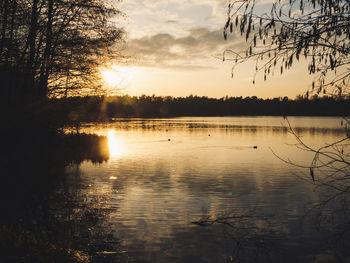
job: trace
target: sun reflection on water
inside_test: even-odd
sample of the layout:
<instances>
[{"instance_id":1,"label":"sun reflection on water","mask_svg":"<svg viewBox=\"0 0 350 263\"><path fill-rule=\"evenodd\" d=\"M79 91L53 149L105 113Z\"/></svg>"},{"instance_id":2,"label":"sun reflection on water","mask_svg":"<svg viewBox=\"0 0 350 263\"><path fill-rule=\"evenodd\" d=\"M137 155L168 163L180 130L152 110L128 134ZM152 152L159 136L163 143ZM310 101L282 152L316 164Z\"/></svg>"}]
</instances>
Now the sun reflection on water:
<instances>
[{"instance_id":1,"label":"sun reflection on water","mask_svg":"<svg viewBox=\"0 0 350 263\"><path fill-rule=\"evenodd\" d=\"M111 158L115 158L120 156L123 154L124 150L124 149L123 145L121 141L117 139L115 130L110 130L108 133L107 137L108 139L108 144L110 156Z\"/></svg>"}]
</instances>

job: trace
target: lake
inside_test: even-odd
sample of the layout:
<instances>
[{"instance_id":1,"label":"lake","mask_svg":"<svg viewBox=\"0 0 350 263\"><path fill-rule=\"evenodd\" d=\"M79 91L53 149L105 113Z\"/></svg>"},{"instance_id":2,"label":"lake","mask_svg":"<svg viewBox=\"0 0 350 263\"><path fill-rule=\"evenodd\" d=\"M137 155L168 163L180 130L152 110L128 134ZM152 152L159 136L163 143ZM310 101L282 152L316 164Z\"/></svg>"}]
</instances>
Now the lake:
<instances>
[{"instance_id":1,"label":"lake","mask_svg":"<svg viewBox=\"0 0 350 263\"><path fill-rule=\"evenodd\" d=\"M335 262L349 259L349 253L346 248L349 243L347 209L342 210L338 216L337 209L344 206L345 200L332 199L323 206L314 207L326 200L332 191L313 182L308 169L285 163L282 159L300 166L310 166L315 153L298 148L296 137L289 131L287 121L281 117L184 117L165 119L115 119L108 123L82 123L81 133L102 135L107 137L109 156L105 161L95 162L88 160L67 164L62 172L66 175L66 183L55 192L63 194L79 192L78 207L87 206L92 202L105 211L88 230L97 229L102 233L108 232L108 239L102 236L107 245L103 246L96 245L94 251L81 247L77 257L84 259L83 255L95 262L280 262ZM288 117L289 122L304 143L314 148L329 144L346 136L341 124L341 118L331 117ZM81 242L84 233L75 227L70 233L73 242ZM79 225L82 216L75 208L68 212L72 218L81 216L73 222ZM108 245L108 240L118 240L117 248ZM64 210L64 206L55 204L57 214ZM315 172L316 181L322 175Z\"/></svg>"},{"instance_id":2,"label":"lake","mask_svg":"<svg viewBox=\"0 0 350 263\"><path fill-rule=\"evenodd\" d=\"M308 170L289 165L281 161L276 155L300 165L310 165L314 154L296 148L296 137L288 132L286 121L280 117L224 117L212 118L193 117L189 118L159 119L120 119L108 124L85 124L81 132L94 133L107 136L110 154L110 159L105 163L96 165L90 162L84 162L79 167L80 176L89 182L93 194L108 194L107 204L112 210L105 222L111 225L115 236L121 240L121 251L126 254L129 262L223 262L236 254L235 250L241 249L241 260L266 254L277 260L282 249L284 255L288 254L291 262L296 260L311 261L316 257L330 258L322 249L326 244L318 244L318 238L324 234L317 230L315 220L303 217L314 203L319 201L321 191L316 191ZM313 147L318 147L336 140L344 136L340 118L318 117L289 117L290 124L298 132L305 143ZM208 226L204 226L192 223L200 220L233 217L242 216L242 228L248 227L252 229L251 233L239 230L240 224L235 221L234 229L221 222ZM266 242L258 239L267 235L272 247L254 247L254 242ZM242 248L236 247L238 242L242 242ZM252 235L250 240L245 240L248 235Z\"/></svg>"}]
</instances>

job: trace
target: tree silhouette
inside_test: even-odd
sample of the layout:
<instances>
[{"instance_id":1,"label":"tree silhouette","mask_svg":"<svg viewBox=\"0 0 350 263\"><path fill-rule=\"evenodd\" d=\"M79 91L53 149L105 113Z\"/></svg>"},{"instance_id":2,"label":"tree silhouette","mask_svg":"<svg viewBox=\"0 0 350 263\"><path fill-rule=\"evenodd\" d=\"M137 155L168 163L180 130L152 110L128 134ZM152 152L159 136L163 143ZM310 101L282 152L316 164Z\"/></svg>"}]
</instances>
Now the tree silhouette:
<instances>
[{"instance_id":1,"label":"tree silhouette","mask_svg":"<svg viewBox=\"0 0 350 263\"><path fill-rule=\"evenodd\" d=\"M308 63L308 73L316 75L310 89L307 92L307 96L311 93L316 94L325 93L342 95L349 92L350 68L349 70L350 56L350 1L344 0L327 1L323 0L277 0L272 3L267 13L266 6L254 0L231 0L228 7L228 18L224 28L224 38L226 39L228 34L233 32L235 27L239 28L240 34L245 37L248 44L245 51L226 50L223 58L235 61L232 71L232 75L236 65L249 60L256 60L256 72L253 80L254 84L257 72L263 71L265 80L277 70L282 74L286 70L291 68L300 58L305 58Z\"/></svg>"},{"instance_id":2,"label":"tree silhouette","mask_svg":"<svg viewBox=\"0 0 350 263\"><path fill-rule=\"evenodd\" d=\"M29 1L19 0L5 0L0 3L0 76L2 83L0 90L2 100L8 103L31 101L47 97L58 97L74 95L85 93L95 93L102 88L98 81L98 66L112 57L116 42L122 40L123 32L112 20L120 12L111 1L95 0L33 0Z\"/></svg>"}]
</instances>

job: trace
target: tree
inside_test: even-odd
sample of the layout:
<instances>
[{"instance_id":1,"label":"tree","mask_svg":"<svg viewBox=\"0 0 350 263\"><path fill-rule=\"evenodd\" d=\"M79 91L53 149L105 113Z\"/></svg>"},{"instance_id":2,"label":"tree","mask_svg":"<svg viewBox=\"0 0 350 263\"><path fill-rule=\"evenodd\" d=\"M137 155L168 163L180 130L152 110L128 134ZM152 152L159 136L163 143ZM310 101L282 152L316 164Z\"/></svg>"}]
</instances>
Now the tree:
<instances>
[{"instance_id":1,"label":"tree","mask_svg":"<svg viewBox=\"0 0 350 263\"><path fill-rule=\"evenodd\" d=\"M277 70L282 74L293 66L296 62L303 58L307 61L309 74L314 75L314 80L305 94L307 98L312 94L314 100L319 99L314 95L329 94L344 97L349 96L350 66L350 0L329 1L325 0L274 0L268 12L266 12L266 4L253 0L231 0L228 7L228 18L224 28L224 38L234 31L234 27L238 28L241 35L245 37L248 45L246 49L241 51L230 50L224 51L224 59L230 59L234 61L233 72L236 65L251 60L256 62L256 70L253 81L255 83L256 74L262 70L265 79ZM298 149L314 153L310 165L301 165L276 155L279 158L288 163L308 170L308 177L301 178L320 188L326 188L326 196L315 206L321 210L318 216L324 215L342 218L342 226L339 236L344 236L349 233L350 212L350 204L348 200L350 191L350 145L349 118L344 117L341 123L345 131L344 137L330 144L317 148L307 145L293 128L287 120L288 130L296 137ZM321 209L330 208L323 214ZM335 212L330 214L329 210ZM337 205L340 210L336 210ZM335 222L334 218L330 218Z\"/></svg>"},{"instance_id":2,"label":"tree","mask_svg":"<svg viewBox=\"0 0 350 263\"><path fill-rule=\"evenodd\" d=\"M245 37L248 44L247 49L242 51L226 50L223 58L234 60L235 64L232 70L233 75L235 65L251 60L256 60L256 72L253 80L254 84L257 72L263 71L265 80L277 70L281 73L290 68L303 57L307 60L309 74L315 75L311 88L306 92L307 97L310 93L318 94L325 93L342 95L349 92L350 71L349 67L350 61L350 0L337 0L333 1L319 0L277 0L273 2L267 13L266 7L254 0L231 0L228 7L228 18L224 28L224 38L226 39L228 34L233 32L235 27L239 28L240 34Z\"/></svg>"},{"instance_id":3,"label":"tree","mask_svg":"<svg viewBox=\"0 0 350 263\"><path fill-rule=\"evenodd\" d=\"M101 82L99 82L99 66L117 55L116 44L122 40L124 33L112 19L121 13L111 1L97 0L33 0L29 1L19 0L5 0L0 2L0 76L3 82L0 89L1 97L6 103L33 101L48 97L60 97L101 92Z\"/></svg>"}]
</instances>

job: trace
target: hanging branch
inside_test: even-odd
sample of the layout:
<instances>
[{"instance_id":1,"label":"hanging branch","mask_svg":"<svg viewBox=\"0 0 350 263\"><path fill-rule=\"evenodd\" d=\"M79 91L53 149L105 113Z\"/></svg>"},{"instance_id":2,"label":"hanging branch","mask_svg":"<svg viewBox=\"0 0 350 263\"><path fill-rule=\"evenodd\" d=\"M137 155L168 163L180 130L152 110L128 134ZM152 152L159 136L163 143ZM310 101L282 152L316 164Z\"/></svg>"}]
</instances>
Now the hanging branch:
<instances>
[{"instance_id":1,"label":"hanging branch","mask_svg":"<svg viewBox=\"0 0 350 263\"><path fill-rule=\"evenodd\" d=\"M224 29L224 38L227 39L227 35L237 29L247 42L247 49L239 51L230 50L223 53L224 60L233 60L232 77L236 66L251 59L256 61L256 72L263 72L264 81L277 70L282 74L303 58L308 62L308 72L315 77L306 95L315 94L330 94L340 96L349 93L350 69L350 2L346 0L327 1L323 0L277 0L270 6L270 12L261 13L262 7L257 6L256 0L231 0L228 7L227 20ZM227 53L231 53L233 57L227 59ZM253 78L255 84L256 73Z\"/></svg>"}]
</instances>

